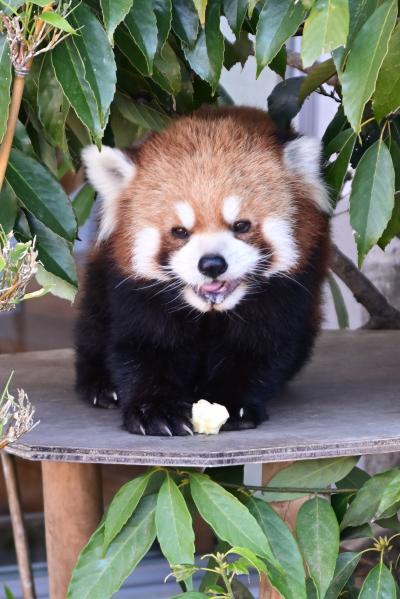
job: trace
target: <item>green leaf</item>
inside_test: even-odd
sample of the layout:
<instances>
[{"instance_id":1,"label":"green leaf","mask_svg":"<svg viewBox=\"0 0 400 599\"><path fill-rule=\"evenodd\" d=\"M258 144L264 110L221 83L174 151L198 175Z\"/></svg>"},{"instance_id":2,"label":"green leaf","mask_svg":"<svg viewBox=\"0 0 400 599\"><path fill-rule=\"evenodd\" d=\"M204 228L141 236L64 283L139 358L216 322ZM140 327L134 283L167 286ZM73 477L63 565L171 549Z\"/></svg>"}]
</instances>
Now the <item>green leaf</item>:
<instances>
[{"instance_id":1,"label":"green leaf","mask_svg":"<svg viewBox=\"0 0 400 599\"><path fill-rule=\"evenodd\" d=\"M388 53L384 59L378 77L373 102L373 107L376 118L379 122L385 116L397 110L400 106L400 25L397 25L394 30L390 39Z\"/></svg>"},{"instance_id":2,"label":"green leaf","mask_svg":"<svg viewBox=\"0 0 400 599\"><path fill-rule=\"evenodd\" d=\"M39 285L43 288L45 292L49 291L53 295L62 299L64 299L73 303L77 293L77 288L64 280L45 270L40 263L36 275L36 279Z\"/></svg>"},{"instance_id":3,"label":"green leaf","mask_svg":"<svg viewBox=\"0 0 400 599\"><path fill-rule=\"evenodd\" d=\"M343 106L340 104L333 118L327 127L323 135L322 140L323 146L325 147L337 136L339 132L348 127L348 123L343 110Z\"/></svg>"},{"instance_id":4,"label":"green leaf","mask_svg":"<svg viewBox=\"0 0 400 599\"><path fill-rule=\"evenodd\" d=\"M250 550L246 548L238 547L232 547L227 553L230 555L235 554L241 556L242 560L238 560L234 563L239 563L248 569L251 568L256 569L259 575L263 574L268 575L269 571L267 567L263 561L259 558Z\"/></svg>"},{"instance_id":5,"label":"green leaf","mask_svg":"<svg viewBox=\"0 0 400 599\"><path fill-rule=\"evenodd\" d=\"M154 57L157 50L158 40L158 33L156 16L153 9L152 4L149 0L135 0L131 9L125 19L125 23L130 33L144 56L148 66L148 71L150 75L152 74Z\"/></svg>"},{"instance_id":6,"label":"green leaf","mask_svg":"<svg viewBox=\"0 0 400 599\"><path fill-rule=\"evenodd\" d=\"M162 552L171 565L186 564L193 564L195 548L194 543L194 535L191 516L181 492L172 478L168 472L158 495L156 514L156 524L157 536L160 546Z\"/></svg>"},{"instance_id":7,"label":"green leaf","mask_svg":"<svg viewBox=\"0 0 400 599\"><path fill-rule=\"evenodd\" d=\"M273 554L282 567L283 573L270 568L269 577L274 587L277 588L286 599L306 599L305 576L303 561L296 542L292 534L287 526L271 507L264 501L258 498L251 497L246 504L250 512L254 517L260 526L268 540Z\"/></svg>"},{"instance_id":8,"label":"green leaf","mask_svg":"<svg viewBox=\"0 0 400 599\"><path fill-rule=\"evenodd\" d=\"M348 0L316 0L312 7L309 15L305 22L302 41L301 53L305 69L310 66L322 55L331 51L340 46L345 46L349 29L349 11Z\"/></svg>"},{"instance_id":9,"label":"green leaf","mask_svg":"<svg viewBox=\"0 0 400 599\"><path fill-rule=\"evenodd\" d=\"M50 56L46 54L41 66L37 91L37 103L38 111L37 115L52 144L62 149L66 154L67 144L65 134L65 124L69 109L69 104L65 96L62 88L56 79Z\"/></svg>"},{"instance_id":10,"label":"green leaf","mask_svg":"<svg viewBox=\"0 0 400 599\"><path fill-rule=\"evenodd\" d=\"M391 155L383 140L378 140L363 154L356 168L352 184L350 199L350 218L351 224L356 233L356 240L358 251L358 257L359 267L362 264L364 257L378 241L382 235L390 219L394 207L395 175Z\"/></svg>"},{"instance_id":11,"label":"green leaf","mask_svg":"<svg viewBox=\"0 0 400 599\"><path fill-rule=\"evenodd\" d=\"M75 216L69 199L59 183L39 162L17 150L13 148L6 172L6 178L17 197L32 214L57 234L72 242L75 238L77 229Z\"/></svg>"},{"instance_id":12,"label":"green leaf","mask_svg":"<svg viewBox=\"0 0 400 599\"><path fill-rule=\"evenodd\" d=\"M201 25L204 26L205 22L206 7L207 5L208 0L193 0L193 3L195 7L199 17Z\"/></svg>"},{"instance_id":13,"label":"green leaf","mask_svg":"<svg viewBox=\"0 0 400 599\"><path fill-rule=\"evenodd\" d=\"M392 480L396 480L400 472L397 468L372 477L364 483L352 502L349 507L340 526L342 530L349 526L355 527L365 523L371 522L378 513L383 494L386 488Z\"/></svg>"},{"instance_id":14,"label":"green leaf","mask_svg":"<svg viewBox=\"0 0 400 599\"><path fill-rule=\"evenodd\" d=\"M237 38L239 37L240 33L246 13L248 2L247 0L223 0L223 7L224 13L232 30Z\"/></svg>"},{"instance_id":15,"label":"green leaf","mask_svg":"<svg viewBox=\"0 0 400 599\"><path fill-rule=\"evenodd\" d=\"M192 50L189 46L183 46L185 56L193 70L203 79L209 83L212 89L212 93L215 93L220 78L224 56L224 39L220 29L220 0L209 0L207 7L205 28L201 30L195 45Z\"/></svg>"},{"instance_id":16,"label":"green leaf","mask_svg":"<svg viewBox=\"0 0 400 599\"><path fill-rule=\"evenodd\" d=\"M30 138L24 125L18 120L16 125L16 129L14 135L13 146L25 154L35 159L38 159L34 149Z\"/></svg>"},{"instance_id":17,"label":"green leaf","mask_svg":"<svg viewBox=\"0 0 400 599\"><path fill-rule=\"evenodd\" d=\"M300 110L301 106L299 95L301 87L304 77L291 77L281 82L275 86L268 98L268 110L269 114L280 128L288 128L292 120Z\"/></svg>"},{"instance_id":18,"label":"green leaf","mask_svg":"<svg viewBox=\"0 0 400 599\"><path fill-rule=\"evenodd\" d=\"M307 96L311 94L314 91L322 84L335 74L336 68L332 59L332 58L327 60L316 65L309 74L305 77L300 90L299 98L300 102L303 102Z\"/></svg>"},{"instance_id":19,"label":"green leaf","mask_svg":"<svg viewBox=\"0 0 400 599\"><path fill-rule=\"evenodd\" d=\"M71 245L64 239L54 233L31 215L28 215L29 227L32 237L36 237L36 247L38 251L38 258L46 270L74 286L78 286L75 262L71 252Z\"/></svg>"},{"instance_id":20,"label":"green leaf","mask_svg":"<svg viewBox=\"0 0 400 599\"><path fill-rule=\"evenodd\" d=\"M11 591L8 586L4 586L5 598L8 599L15 599L15 597L13 593Z\"/></svg>"},{"instance_id":21,"label":"green leaf","mask_svg":"<svg viewBox=\"0 0 400 599\"><path fill-rule=\"evenodd\" d=\"M84 63L75 43L76 38L68 38L64 43L57 46L51 53L52 62L56 76L69 102L74 109L77 116L87 128L95 140L99 143L103 134L103 130L95 95L88 83L85 70Z\"/></svg>"},{"instance_id":22,"label":"green leaf","mask_svg":"<svg viewBox=\"0 0 400 599\"><path fill-rule=\"evenodd\" d=\"M332 274L328 274L328 282L333 300L339 328L344 329L349 328L349 321L348 312L340 288Z\"/></svg>"},{"instance_id":23,"label":"green leaf","mask_svg":"<svg viewBox=\"0 0 400 599\"><path fill-rule=\"evenodd\" d=\"M342 479L336 483L336 486L341 489L348 488L353 488L360 489L366 481L371 478L369 474L357 466L351 470L351 472Z\"/></svg>"},{"instance_id":24,"label":"green leaf","mask_svg":"<svg viewBox=\"0 0 400 599\"><path fill-rule=\"evenodd\" d=\"M388 0L375 10L357 34L349 54L345 70L341 77L344 111L351 125L356 133L360 132L363 112L365 104L371 97L374 92L379 71L387 53L390 36L396 22L397 8L397 0Z\"/></svg>"},{"instance_id":25,"label":"green leaf","mask_svg":"<svg viewBox=\"0 0 400 599\"><path fill-rule=\"evenodd\" d=\"M81 27L79 36L74 39L75 44L84 65L86 79L95 97L98 109L100 123L103 130L107 124L110 110L110 106L114 96L116 87L116 66L113 52L110 46L106 33L98 20L84 4L80 4L73 12L70 18L77 28Z\"/></svg>"},{"instance_id":26,"label":"green leaf","mask_svg":"<svg viewBox=\"0 0 400 599\"><path fill-rule=\"evenodd\" d=\"M323 598L333 578L339 549L339 526L334 512L328 501L315 496L302 505L298 513L296 525L296 530L298 541L307 564L312 578L317 589L319 598Z\"/></svg>"},{"instance_id":27,"label":"green leaf","mask_svg":"<svg viewBox=\"0 0 400 599\"><path fill-rule=\"evenodd\" d=\"M80 554L77 564L74 569L68 591L67 599L109 599L121 586L124 580L128 577L151 547L156 537L155 523L156 495L150 495L142 499L133 516L129 519L124 528L114 540L103 557L102 553L104 534L104 524L96 531Z\"/></svg>"},{"instance_id":28,"label":"green leaf","mask_svg":"<svg viewBox=\"0 0 400 599\"><path fill-rule=\"evenodd\" d=\"M357 566L361 557L361 553L349 552L343 552L338 555L334 575L324 598L325 599L336 599L339 597L342 590Z\"/></svg>"},{"instance_id":29,"label":"green leaf","mask_svg":"<svg viewBox=\"0 0 400 599\"><path fill-rule=\"evenodd\" d=\"M324 176L329 192L332 204L335 206L339 199L342 191L346 176L348 172L351 158L355 144L356 138L356 134L350 129L338 133L340 134L325 148L328 153L333 144L337 143L338 144L334 150L338 155L335 161L327 165L324 172Z\"/></svg>"},{"instance_id":30,"label":"green leaf","mask_svg":"<svg viewBox=\"0 0 400 599\"><path fill-rule=\"evenodd\" d=\"M308 578L306 582L307 594L307 599L319 599L318 592L314 583L312 579Z\"/></svg>"},{"instance_id":31,"label":"green leaf","mask_svg":"<svg viewBox=\"0 0 400 599\"><path fill-rule=\"evenodd\" d=\"M59 14L52 11L46 12L41 12L37 18L51 25L55 28L70 34L75 34L76 30L70 25L66 19Z\"/></svg>"},{"instance_id":32,"label":"green leaf","mask_svg":"<svg viewBox=\"0 0 400 599\"><path fill-rule=\"evenodd\" d=\"M167 41L171 29L172 19L172 0L153 0L153 9L156 17L158 33L158 46L159 50L162 50L166 41Z\"/></svg>"},{"instance_id":33,"label":"green leaf","mask_svg":"<svg viewBox=\"0 0 400 599\"><path fill-rule=\"evenodd\" d=\"M153 74L152 78L155 83L168 93L173 94L177 84L177 76L176 55L173 60L167 50L167 44L165 44L163 52L156 55L153 66ZM128 30L124 27L118 28L115 34L115 40L118 47L133 67L143 75L148 76L148 67L144 57ZM164 54L168 57L169 64L166 64L166 59L161 55ZM163 72L167 73L164 76Z\"/></svg>"},{"instance_id":34,"label":"green leaf","mask_svg":"<svg viewBox=\"0 0 400 599\"><path fill-rule=\"evenodd\" d=\"M172 4L172 27L175 32L182 42L192 48L196 42L199 28L199 20L198 15L194 6L192 0L175 0Z\"/></svg>"},{"instance_id":35,"label":"green leaf","mask_svg":"<svg viewBox=\"0 0 400 599\"><path fill-rule=\"evenodd\" d=\"M359 594L359 599L396 599L396 585L392 575L387 567L386 567L381 560L369 573L364 582Z\"/></svg>"},{"instance_id":36,"label":"green leaf","mask_svg":"<svg viewBox=\"0 0 400 599\"><path fill-rule=\"evenodd\" d=\"M274 58L269 64L269 68L278 74L283 80L285 77L287 65L287 53L285 44L279 51Z\"/></svg>"},{"instance_id":37,"label":"green leaf","mask_svg":"<svg viewBox=\"0 0 400 599\"><path fill-rule=\"evenodd\" d=\"M175 53L170 44L166 42L161 53L156 56L154 60L154 73L155 75L154 80L166 91L174 96L178 94L181 88L181 66Z\"/></svg>"},{"instance_id":38,"label":"green leaf","mask_svg":"<svg viewBox=\"0 0 400 599\"><path fill-rule=\"evenodd\" d=\"M9 111L11 78L11 64L8 41L6 35L2 34L0 37L0 106L2 107L0 115L0 144L6 132Z\"/></svg>"},{"instance_id":39,"label":"green leaf","mask_svg":"<svg viewBox=\"0 0 400 599\"><path fill-rule=\"evenodd\" d=\"M400 145L392 138L390 146L390 151L392 158L393 163L395 170L395 187L396 191L400 191Z\"/></svg>"},{"instance_id":40,"label":"green leaf","mask_svg":"<svg viewBox=\"0 0 400 599\"><path fill-rule=\"evenodd\" d=\"M262 69L272 61L287 40L294 35L303 20L305 13L303 8L300 2L294 4L293 0L267 0L260 14L257 26L256 33L255 51L257 64L257 76L261 73Z\"/></svg>"},{"instance_id":41,"label":"green leaf","mask_svg":"<svg viewBox=\"0 0 400 599\"><path fill-rule=\"evenodd\" d=\"M129 147L135 140L140 138L143 134L144 130L139 126L126 120L121 114L114 104L111 109L110 123L115 144L116 147ZM79 221L79 216L77 213L78 223Z\"/></svg>"},{"instance_id":42,"label":"green leaf","mask_svg":"<svg viewBox=\"0 0 400 599\"><path fill-rule=\"evenodd\" d=\"M136 102L121 94L117 94L115 100L115 104L118 109L124 118L131 122L140 126L148 130L160 130L166 127L169 122L169 117L165 114L160 112L149 106Z\"/></svg>"},{"instance_id":43,"label":"green leaf","mask_svg":"<svg viewBox=\"0 0 400 599\"><path fill-rule=\"evenodd\" d=\"M384 250L394 237L400 233L400 193L397 192L395 195L395 199L393 211L390 219L386 228L378 242L379 247ZM0 220L1 223L1 217Z\"/></svg>"},{"instance_id":44,"label":"green leaf","mask_svg":"<svg viewBox=\"0 0 400 599\"><path fill-rule=\"evenodd\" d=\"M123 485L119 490L113 499L108 509L104 523L104 530L103 553L104 555L108 548L117 535L118 535L131 517L143 496L146 490L152 471L151 471Z\"/></svg>"},{"instance_id":45,"label":"green leaf","mask_svg":"<svg viewBox=\"0 0 400 599\"><path fill-rule=\"evenodd\" d=\"M348 44L350 48L355 36L367 20L370 17L377 7L379 3L379 0L349 0L350 21L349 25L349 29Z\"/></svg>"},{"instance_id":46,"label":"green leaf","mask_svg":"<svg viewBox=\"0 0 400 599\"><path fill-rule=\"evenodd\" d=\"M232 581L231 585L233 590L235 599L255 599L253 594L250 591L238 578L234 578Z\"/></svg>"},{"instance_id":47,"label":"green leaf","mask_svg":"<svg viewBox=\"0 0 400 599\"><path fill-rule=\"evenodd\" d=\"M229 71L233 66L239 62L243 67L246 62L248 58L252 53L253 47L253 43L249 38L247 32L241 32L238 38L232 43L226 39L224 41L225 46L224 59L224 67Z\"/></svg>"},{"instance_id":48,"label":"green leaf","mask_svg":"<svg viewBox=\"0 0 400 599\"><path fill-rule=\"evenodd\" d=\"M2 5L2 9L4 13L8 15L12 13L13 14L18 14L17 9L22 6L25 2L25 0L0 0L0 4Z\"/></svg>"},{"instance_id":49,"label":"green leaf","mask_svg":"<svg viewBox=\"0 0 400 599\"><path fill-rule=\"evenodd\" d=\"M115 29L124 19L133 5L134 0L100 0L100 3L102 11L104 24L110 43L112 43Z\"/></svg>"},{"instance_id":50,"label":"green leaf","mask_svg":"<svg viewBox=\"0 0 400 599\"><path fill-rule=\"evenodd\" d=\"M328 486L338 481L347 475L353 468L358 461L358 457L349 456L351 457L333 458L299 461L280 471L270 481L267 486L274 487L319 488ZM308 493L280 493L264 492L263 499L267 501L286 501L304 496Z\"/></svg>"},{"instance_id":51,"label":"green leaf","mask_svg":"<svg viewBox=\"0 0 400 599\"><path fill-rule=\"evenodd\" d=\"M2 188L0 192L0 224L6 234L12 231L15 221L17 216L18 208L17 198L13 190L7 181L5 180Z\"/></svg>"},{"instance_id":52,"label":"green leaf","mask_svg":"<svg viewBox=\"0 0 400 599\"><path fill-rule=\"evenodd\" d=\"M384 489L378 509L377 516L391 517L393 515L398 512L398 504L400 501L400 471L388 484Z\"/></svg>"},{"instance_id":53,"label":"green leaf","mask_svg":"<svg viewBox=\"0 0 400 599\"><path fill-rule=\"evenodd\" d=\"M279 564L272 554L270 546L266 537L255 519L244 505L238 501L235 497L205 475L190 473L190 486L193 499L200 514L206 522L208 522L220 539L226 541L232 545L249 548L257 555L265 558L280 569Z\"/></svg>"},{"instance_id":54,"label":"green leaf","mask_svg":"<svg viewBox=\"0 0 400 599\"><path fill-rule=\"evenodd\" d=\"M74 198L72 203L75 213L77 220L78 226L81 227L85 223L89 216L95 199L95 190L88 184L84 184Z\"/></svg>"}]
</instances>

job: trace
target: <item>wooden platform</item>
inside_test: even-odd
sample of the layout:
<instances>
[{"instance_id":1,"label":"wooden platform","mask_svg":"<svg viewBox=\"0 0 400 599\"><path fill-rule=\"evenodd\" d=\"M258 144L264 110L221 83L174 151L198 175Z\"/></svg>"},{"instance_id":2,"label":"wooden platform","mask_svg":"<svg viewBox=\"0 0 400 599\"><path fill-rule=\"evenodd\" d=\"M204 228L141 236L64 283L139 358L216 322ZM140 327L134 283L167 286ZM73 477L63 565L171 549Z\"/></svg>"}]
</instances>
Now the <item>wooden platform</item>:
<instances>
[{"instance_id":1,"label":"wooden platform","mask_svg":"<svg viewBox=\"0 0 400 599\"><path fill-rule=\"evenodd\" d=\"M256 430L223 433L216 436L204 436L167 438L133 436L120 428L121 416L118 410L95 409L79 401L73 393L73 350L60 350L0 356L0 381L5 381L11 369L15 370L14 385L25 388L36 407L41 424L19 442L7 448L10 453L31 460L52 460L72 462L138 464L180 466L217 466L234 464L280 462L291 460L400 451L400 332L326 332L320 337L313 359L307 367L269 407L270 420Z\"/></svg>"}]
</instances>

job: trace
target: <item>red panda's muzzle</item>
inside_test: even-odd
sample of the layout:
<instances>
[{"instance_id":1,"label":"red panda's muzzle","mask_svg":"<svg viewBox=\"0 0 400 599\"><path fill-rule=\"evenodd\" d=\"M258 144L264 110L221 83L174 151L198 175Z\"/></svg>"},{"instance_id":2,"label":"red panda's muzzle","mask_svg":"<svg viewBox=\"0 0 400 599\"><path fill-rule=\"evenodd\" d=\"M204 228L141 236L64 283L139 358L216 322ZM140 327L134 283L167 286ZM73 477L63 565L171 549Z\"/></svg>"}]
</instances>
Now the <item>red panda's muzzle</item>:
<instances>
[{"instance_id":1,"label":"red panda's muzzle","mask_svg":"<svg viewBox=\"0 0 400 599\"><path fill-rule=\"evenodd\" d=\"M240 279L233 279L235 280L225 281L216 280L209 283L206 283L199 287L195 289L196 293L203 299L210 303L215 304L219 304L223 302L226 298L229 295L237 288L240 283Z\"/></svg>"}]
</instances>

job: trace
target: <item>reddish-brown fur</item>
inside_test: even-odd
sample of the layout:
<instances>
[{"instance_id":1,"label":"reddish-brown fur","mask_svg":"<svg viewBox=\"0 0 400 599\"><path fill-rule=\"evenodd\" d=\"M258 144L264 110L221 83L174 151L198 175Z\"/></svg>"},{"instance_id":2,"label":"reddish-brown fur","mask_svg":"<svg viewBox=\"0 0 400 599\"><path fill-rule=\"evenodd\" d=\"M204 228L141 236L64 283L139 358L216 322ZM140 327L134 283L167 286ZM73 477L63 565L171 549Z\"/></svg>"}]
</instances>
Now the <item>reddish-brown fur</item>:
<instances>
[{"instance_id":1,"label":"reddish-brown fur","mask_svg":"<svg viewBox=\"0 0 400 599\"><path fill-rule=\"evenodd\" d=\"M132 272L132 246L135 233L147 226L157 227L162 234L161 260L165 260L170 251L179 248L182 242L171 237L169 232L172 227L180 224L172 207L176 202L186 201L193 207L196 217L194 232L211 231L227 227L221 212L223 199L230 195L238 195L243 199L239 218L249 218L256 228L266 216L288 217L295 222L294 230L301 256L296 269L303 266L316 238L326 234L327 218L309 198L306 185L284 167L282 156L282 147L275 124L264 111L248 108L229 107L220 110L203 109L190 116L177 119L164 131L152 134L135 152L134 159L138 167L136 177L120 198L119 218L112 241L115 259L124 272ZM258 234L257 247L266 243Z\"/></svg>"}]
</instances>

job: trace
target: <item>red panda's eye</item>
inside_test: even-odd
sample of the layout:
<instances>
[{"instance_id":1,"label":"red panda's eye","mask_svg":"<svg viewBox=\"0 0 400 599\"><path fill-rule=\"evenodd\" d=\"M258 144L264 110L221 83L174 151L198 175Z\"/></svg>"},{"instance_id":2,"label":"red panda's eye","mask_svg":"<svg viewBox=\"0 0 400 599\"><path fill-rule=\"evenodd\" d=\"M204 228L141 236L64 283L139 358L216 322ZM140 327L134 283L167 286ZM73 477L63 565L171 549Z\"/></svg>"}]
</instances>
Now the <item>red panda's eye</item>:
<instances>
[{"instance_id":1,"label":"red panda's eye","mask_svg":"<svg viewBox=\"0 0 400 599\"><path fill-rule=\"evenodd\" d=\"M173 227L171 230L171 234L175 237L181 239L186 239L188 236L189 238L189 232L183 227Z\"/></svg>"},{"instance_id":2,"label":"red panda's eye","mask_svg":"<svg viewBox=\"0 0 400 599\"><path fill-rule=\"evenodd\" d=\"M250 230L251 226L251 225L250 221L246 220L239 220L234 223L232 228L235 233L246 233Z\"/></svg>"}]
</instances>

